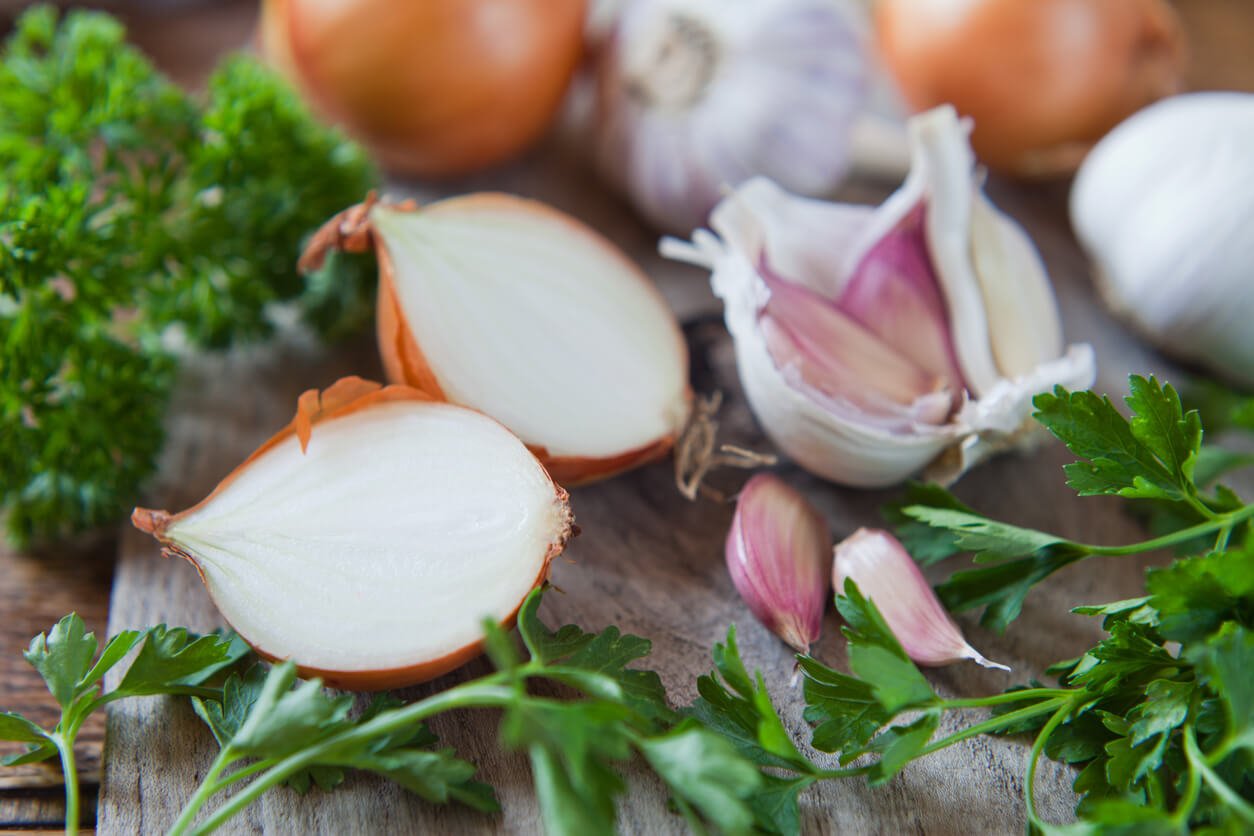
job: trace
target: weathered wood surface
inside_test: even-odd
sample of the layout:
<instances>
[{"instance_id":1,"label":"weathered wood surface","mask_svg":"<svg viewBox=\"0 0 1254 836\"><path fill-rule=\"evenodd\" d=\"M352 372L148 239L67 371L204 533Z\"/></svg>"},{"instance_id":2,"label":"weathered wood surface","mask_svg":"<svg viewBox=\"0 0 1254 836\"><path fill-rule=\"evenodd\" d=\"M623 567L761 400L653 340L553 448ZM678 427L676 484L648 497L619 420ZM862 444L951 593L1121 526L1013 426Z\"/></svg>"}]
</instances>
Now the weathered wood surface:
<instances>
[{"instance_id":1,"label":"weathered wood surface","mask_svg":"<svg viewBox=\"0 0 1254 836\"><path fill-rule=\"evenodd\" d=\"M709 668L708 649L736 621L748 664L763 669L796 738L805 740L798 693L789 690L790 654L748 616L731 587L720 556L731 509L710 503L686 504L674 492L668 465L663 462L609 483L575 491L572 502L583 531L553 575L565 594L548 596L544 613L551 621L574 621L591 630L612 623L655 640L652 662L677 701L691 699L695 677ZM248 451L289 418L297 393L347 372L378 372L369 344L327 353L289 344L265 355L237 356L196 369L186 378L174 412L161 483L148 500L175 509L198 499ZM856 781L828 783L804 796L805 832L950 833L1018 832L1022 825L1023 742L978 738L918 762L888 787L873 790ZM272 792L230 825L230 832L537 832L540 828L525 760L499 751L493 714L462 714L435 720L441 738L480 765L483 778L497 787L505 812L495 817L429 806L378 780L358 777L333 794L298 797L286 791ZM728 340L717 326L700 322L718 309L698 273L660 262L653 254L653 236L635 224L619 203L595 194L592 176L575 173L559 148L549 147L516 168L459 185L454 191L490 187L538 196L577 212L640 258L690 328L700 389L721 388L729 395L723 422L727 440L759 446L763 442L738 394ZM102 833L156 833L169 826L214 754L212 740L186 705L176 700L122 702L111 708L99 824ZM1066 612L1075 602L1108 600L1137 593L1144 562L1125 560L1065 572L1029 597L1023 618L1003 637L989 635L961 617L970 639L990 656L1015 666L1014 678L964 665L937 671L931 677L947 693L977 696L1041 674L1045 665L1085 647L1098 635L1098 624ZM1015 187L993 182L993 197L1032 231L1056 281L1069 339L1091 341L1098 350L1101 389L1122 393L1127 371L1171 373L1170 365L1140 347L1094 303L1086 266L1066 227L1064 187ZM1138 538L1141 532L1115 502L1076 499L1063 485L1058 468L1069 456L1054 445L1030 457L1003 457L967 477L958 487L960 497L994 515L1080 539L1115 542ZM128 531L124 534L109 626L114 631L164 620L206 630L221 623L189 565L160 559L152 541ZM876 509L892 492L852 492L820 483L787 464L780 469L824 510L838 536L878 520ZM681 832L681 821L667 812L656 783L638 775L620 814L624 833ZM1068 771L1047 763L1037 779L1045 817L1065 821L1073 805ZM830 613L817 656L834 665L844 664L836 617ZM406 695L417 696L487 671L478 661L463 671ZM1222 27L1207 35L1223 41L1231 31Z\"/></svg>"},{"instance_id":2,"label":"weathered wood surface","mask_svg":"<svg viewBox=\"0 0 1254 836\"><path fill-rule=\"evenodd\" d=\"M696 677L710 667L708 648L737 622L749 664L764 670L797 738L804 739L798 690L789 690L790 654L749 616L730 585L721 555L731 509L711 502L687 503L675 493L669 463L660 463L620 479L576 491L571 500L583 532L553 575L565 594L548 596L546 617L595 629L612 623L655 640L653 664L677 700L691 699ZM263 438L287 421L299 390L328 383L346 371L374 374L378 366L369 345L326 353L288 345L277 353L239 355L204 367L186 381L172 415L171 440L153 502L174 509L194 502ZM980 738L921 761L888 787L873 790L856 781L827 784L805 796L807 832L1011 832L1022 826L1023 742ZM270 793L231 826L232 832L262 830L329 833L385 830L531 833L540 828L525 759L499 752L493 714L458 714L432 724L444 740L481 766L484 778L499 790L505 813L497 818L427 805L380 781L358 777L343 791L300 798L285 791ZM765 444L739 394L729 339L711 313L719 310L700 272L655 260L652 235L636 226L621 206L590 191L586 178L570 175L571 163L556 146L486 184L544 198L577 211L639 256L689 323L697 388L727 392L723 426L727 440L758 447ZM102 833L158 832L172 821L212 758L213 742L184 702L171 700L121 702L111 709L99 823ZM1116 599L1137 593L1141 565L1127 561L1066 573L1030 598L1024 618L1003 637L990 636L964 617L971 639L989 655L1015 666L1014 678L966 665L938 671L932 677L949 694L981 695L1043 673L1044 666L1088 646L1099 632L1095 622L1066 613L1075 602ZM1032 457L1006 457L970 475L958 486L961 497L992 514L1084 540L1115 542L1136 539L1139 529L1114 503L1075 499L1061 481L1065 451L1049 446ZM1063 189L998 186L993 195L1034 232L1058 285L1069 338L1094 342L1101 359L1103 389L1120 393L1127 371L1164 371L1165 365L1139 347L1094 304L1082 259L1064 226ZM152 540L129 531L123 537L111 614L111 630L165 621L207 629L221 624L190 565L161 559ZM838 490L785 465L781 470L825 511L837 536L878 521L876 507L893 494ZM625 833L679 832L682 821L668 813L658 787L643 777L621 808ZM1063 821L1073 805L1068 772L1051 764L1042 771L1040 789L1047 817ZM836 618L831 614L817 655L832 664L844 664ZM482 662L414 693L423 693L487 671Z\"/></svg>"}]
</instances>

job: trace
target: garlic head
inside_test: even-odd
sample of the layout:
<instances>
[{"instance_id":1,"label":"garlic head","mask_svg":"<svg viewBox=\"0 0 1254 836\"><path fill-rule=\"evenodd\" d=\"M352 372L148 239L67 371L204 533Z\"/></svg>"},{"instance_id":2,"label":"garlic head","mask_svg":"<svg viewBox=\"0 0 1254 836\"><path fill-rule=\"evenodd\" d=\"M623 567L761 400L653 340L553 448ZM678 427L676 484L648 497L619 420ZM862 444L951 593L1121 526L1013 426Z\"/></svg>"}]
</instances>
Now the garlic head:
<instances>
[{"instance_id":1,"label":"garlic head","mask_svg":"<svg viewBox=\"0 0 1254 836\"><path fill-rule=\"evenodd\" d=\"M849 167L851 131L867 95L869 61L860 11L844 0L639 0L624 4L598 65L597 158L603 173L620 186L645 217L661 229L686 233L703 223L725 188L757 175L765 175L802 194L827 194L840 182Z\"/></svg>"},{"instance_id":2,"label":"garlic head","mask_svg":"<svg viewBox=\"0 0 1254 836\"><path fill-rule=\"evenodd\" d=\"M1237 382L1254 385L1254 223L1254 93L1206 92L1168 98L1130 117L1098 143L1080 168L1071 193L1071 220L1078 238L1094 261L1096 282L1108 306L1166 352L1201 364Z\"/></svg>"},{"instance_id":3,"label":"garlic head","mask_svg":"<svg viewBox=\"0 0 1254 836\"><path fill-rule=\"evenodd\" d=\"M766 434L799 464L817 475L845 484L870 488L895 484L930 466L929 475L949 482L992 452L1023 443L1031 426L1031 397L1058 384L1080 389L1095 377L1092 349L1085 345L1063 349L1060 320L1045 268L1025 232L984 197L964 126L952 108L942 107L911 119L912 169L903 186L878 208L828 203L793 195L766 179L753 179L721 202L710 219L717 236L700 229L689 244L665 238L662 253L712 269L712 289L723 300L745 394Z\"/></svg>"}]
</instances>

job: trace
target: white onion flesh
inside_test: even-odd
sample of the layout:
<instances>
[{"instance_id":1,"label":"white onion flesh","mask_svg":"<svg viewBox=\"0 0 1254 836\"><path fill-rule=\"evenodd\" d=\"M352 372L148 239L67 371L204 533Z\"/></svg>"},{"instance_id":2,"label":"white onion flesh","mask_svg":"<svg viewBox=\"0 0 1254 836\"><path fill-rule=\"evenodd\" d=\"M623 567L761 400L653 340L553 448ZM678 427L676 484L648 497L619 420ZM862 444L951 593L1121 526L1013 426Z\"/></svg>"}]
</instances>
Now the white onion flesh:
<instances>
[{"instance_id":1,"label":"white onion flesh","mask_svg":"<svg viewBox=\"0 0 1254 836\"><path fill-rule=\"evenodd\" d=\"M555 487L535 457L499 423L471 410L427 400L381 403L318 423L304 453L292 433L243 466L203 503L171 520L161 539L197 563L212 597L226 619L250 644L269 656L294 660L303 668L341 673L350 682L353 674L423 666L479 642L484 618L507 621L527 594L545 576L547 564L569 534L570 520L564 492Z\"/></svg>"},{"instance_id":2,"label":"white onion flesh","mask_svg":"<svg viewBox=\"0 0 1254 836\"><path fill-rule=\"evenodd\" d=\"M489 195L445 201L414 212L375 206L369 219L388 254L399 308L445 398L493 415L532 447L544 449L546 456L600 459L622 455L675 435L686 420L689 401L686 348L676 322L664 300L633 264L597 235L542 205L506 196Z\"/></svg>"}]
</instances>

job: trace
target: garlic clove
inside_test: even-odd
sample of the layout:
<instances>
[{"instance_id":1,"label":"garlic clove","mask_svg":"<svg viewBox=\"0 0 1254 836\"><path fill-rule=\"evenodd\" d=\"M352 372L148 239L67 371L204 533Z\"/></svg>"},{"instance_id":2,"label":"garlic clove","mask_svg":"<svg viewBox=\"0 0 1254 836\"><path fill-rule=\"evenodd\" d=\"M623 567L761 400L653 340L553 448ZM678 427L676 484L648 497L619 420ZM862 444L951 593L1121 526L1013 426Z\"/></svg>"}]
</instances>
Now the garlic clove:
<instances>
[{"instance_id":1,"label":"garlic clove","mask_svg":"<svg viewBox=\"0 0 1254 836\"><path fill-rule=\"evenodd\" d=\"M442 403L408 387L386 387L350 377L322 393L310 392L301 397L297 417L238 467L204 501L178 514L136 508L133 523L162 542L164 553L192 561L226 621L266 659L293 659L306 676L319 676L335 687L374 690L413 684L445 673L479 654L484 617L508 624L527 593L546 578L551 560L562 551L573 527L567 497L520 441L497 422L473 410Z\"/></svg>"},{"instance_id":2,"label":"garlic clove","mask_svg":"<svg viewBox=\"0 0 1254 836\"><path fill-rule=\"evenodd\" d=\"M958 627L943 607L913 560L898 540L886 531L861 528L834 548L833 582L838 594L842 594L848 581L853 581L864 597L873 601L908 656L917 663L929 666L938 666L964 660L972 660L985 667L1010 671L1008 667L988 660L966 642Z\"/></svg>"},{"instance_id":3,"label":"garlic clove","mask_svg":"<svg viewBox=\"0 0 1254 836\"><path fill-rule=\"evenodd\" d=\"M774 276L764 266L761 273L771 294L762 310L759 326L774 363L799 387L807 387L824 400L847 401L860 409L889 418L898 417L928 423L942 423L948 416L951 399L942 389L943 381L919 368L813 291Z\"/></svg>"},{"instance_id":4,"label":"garlic clove","mask_svg":"<svg viewBox=\"0 0 1254 836\"><path fill-rule=\"evenodd\" d=\"M828 594L827 554L830 542L828 527L819 512L797 491L772 474L763 473L753 476L741 490L725 550L726 563L734 585L756 618L799 653L807 653L811 644L818 639Z\"/></svg>"},{"instance_id":5,"label":"garlic clove","mask_svg":"<svg viewBox=\"0 0 1254 836\"><path fill-rule=\"evenodd\" d=\"M380 264L378 336L388 378L418 387L440 399L478 409L501 421L533 449L557 481L570 485L608 476L665 454L685 424L690 408L687 348L672 311L645 275L617 248L582 223L540 203L502 194L480 194L446 200L426 206L367 204L333 219L311 245L304 263L311 266L330 248L376 249Z\"/></svg>"},{"instance_id":6,"label":"garlic clove","mask_svg":"<svg viewBox=\"0 0 1254 836\"><path fill-rule=\"evenodd\" d=\"M924 234L924 208L919 204L871 248L840 291L837 306L915 364L941 379L956 393L962 388L962 376L954 351L945 305L927 252Z\"/></svg>"}]
</instances>

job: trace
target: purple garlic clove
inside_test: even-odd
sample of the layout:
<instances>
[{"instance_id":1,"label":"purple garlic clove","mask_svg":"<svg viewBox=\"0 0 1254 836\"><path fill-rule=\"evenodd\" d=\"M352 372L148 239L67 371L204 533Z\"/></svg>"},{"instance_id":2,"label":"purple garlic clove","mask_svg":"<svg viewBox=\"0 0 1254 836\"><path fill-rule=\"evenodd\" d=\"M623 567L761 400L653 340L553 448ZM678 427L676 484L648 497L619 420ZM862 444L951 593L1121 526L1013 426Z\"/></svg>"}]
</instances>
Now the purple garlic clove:
<instances>
[{"instance_id":1,"label":"purple garlic clove","mask_svg":"<svg viewBox=\"0 0 1254 836\"><path fill-rule=\"evenodd\" d=\"M987 659L967 643L960 630L944 608L914 561L899 541L886 531L862 528L835 546L832 579L838 594L844 589L846 581L852 579L864 597L874 602L891 630L911 659L920 665L939 666L963 660L972 660L983 666L1009 671L1009 667Z\"/></svg>"},{"instance_id":2,"label":"purple garlic clove","mask_svg":"<svg viewBox=\"0 0 1254 836\"><path fill-rule=\"evenodd\" d=\"M829 587L827 565L830 534L823 517L800 493L772 474L758 474L750 479L742 489L726 544L727 565L734 585L757 619L798 652L805 653L819 635Z\"/></svg>"}]
</instances>

